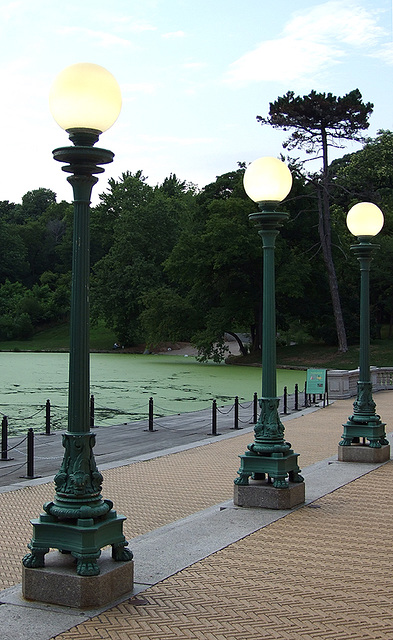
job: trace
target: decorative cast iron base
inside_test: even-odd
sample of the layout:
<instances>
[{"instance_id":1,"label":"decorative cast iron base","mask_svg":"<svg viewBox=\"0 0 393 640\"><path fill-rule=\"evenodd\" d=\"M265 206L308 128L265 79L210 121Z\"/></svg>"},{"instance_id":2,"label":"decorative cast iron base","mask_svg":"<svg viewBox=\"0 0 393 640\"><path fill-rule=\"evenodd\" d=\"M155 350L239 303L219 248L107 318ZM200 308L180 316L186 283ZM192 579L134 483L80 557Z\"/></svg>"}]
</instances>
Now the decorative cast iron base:
<instances>
[{"instance_id":1,"label":"decorative cast iron base","mask_svg":"<svg viewBox=\"0 0 393 640\"><path fill-rule=\"evenodd\" d=\"M71 553L77 560L77 573L81 576L91 576L98 575L100 571L97 561L103 547L112 545L112 556L115 561L125 561L133 559L132 552L126 548L128 544L122 532L125 517L117 515L110 500L103 500L100 492L103 478L96 465L92 450L95 443L95 435L91 432L74 434L68 432L63 435L64 457L59 472L55 475L56 494L54 500L43 505L46 514L41 514L38 520L32 520L33 528L33 538L28 546L31 552L23 558L23 566L30 568L44 567L44 557L52 547L64 553Z\"/></svg>"},{"instance_id":2,"label":"decorative cast iron base","mask_svg":"<svg viewBox=\"0 0 393 640\"><path fill-rule=\"evenodd\" d=\"M372 383L359 381L358 388L357 398L353 406L354 410L353 415L349 417L347 422L343 425L344 429L339 446L350 446L352 443L357 444L360 438L366 438L369 442L368 447L377 448L389 444L386 438L385 428L386 424L381 421L380 416L375 413L376 405L372 397Z\"/></svg>"},{"instance_id":3,"label":"decorative cast iron base","mask_svg":"<svg viewBox=\"0 0 393 640\"><path fill-rule=\"evenodd\" d=\"M128 544L122 532L123 523L126 518L118 515L113 510L97 522L89 518L81 518L74 521L58 521L55 517L45 514L41 514L39 519L31 521L33 526L33 537L28 546L31 552L23 557L23 565L28 568L40 568L45 566L45 556L51 548L57 549L63 553L72 555L77 561L76 573L81 576L91 576L98 575L100 571L97 561L101 554L101 548L112 545L112 557L114 561L127 561L132 559L133 555L131 551L126 548Z\"/></svg>"},{"instance_id":4,"label":"decorative cast iron base","mask_svg":"<svg viewBox=\"0 0 393 640\"><path fill-rule=\"evenodd\" d=\"M369 441L368 446L372 448L379 448L390 443L387 441L385 429L386 424L381 421L378 415L364 417L363 419L354 415L349 418L347 422L343 424L344 429L339 446L349 446L358 443L360 438L364 438Z\"/></svg>"},{"instance_id":5,"label":"decorative cast iron base","mask_svg":"<svg viewBox=\"0 0 393 640\"><path fill-rule=\"evenodd\" d=\"M241 465L238 473L239 477L234 481L236 485L244 486L249 484L250 477L256 480L264 479L266 473L269 481L275 489L288 489L288 480L293 483L299 483L303 481L297 461L299 454L294 453L289 442L284 441L284 427L280 420L278 412L279 398L263 398L259 401L261 411L258 421L254 428L255 438L253 443L248 446L248 450L244 455L240 455Z\"/></svg>"},{"instance_id":6,"label":"decorative cast iron base","mask_svg":"<svg viewBox=\"0 0 393 640\"><path fill-rule=\"evenodd\" d=\"M244 455L240 455L241 463L238 473L239 477L233 482L237 485L248 485L250 477L256 480L264 479L266 473L267 475L268 483L272 483L272 486L277 489L287 489L289 486L288 481L295 483L300 483L305 481L300 474L301 470L297 463L298 454L289 449L286 453L273 453L269 455L256 454L250 451L246 452Z\"/></svg>"}]
</instances>

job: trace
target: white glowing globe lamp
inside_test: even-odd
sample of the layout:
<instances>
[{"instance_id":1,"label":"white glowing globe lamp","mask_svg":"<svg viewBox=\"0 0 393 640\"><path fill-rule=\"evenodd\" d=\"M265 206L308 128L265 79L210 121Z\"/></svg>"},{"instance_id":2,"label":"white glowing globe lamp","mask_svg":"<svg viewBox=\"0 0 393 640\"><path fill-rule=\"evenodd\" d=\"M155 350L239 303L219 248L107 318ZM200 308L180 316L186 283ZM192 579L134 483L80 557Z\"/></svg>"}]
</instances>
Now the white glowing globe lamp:
<instances>
[{"instance_id":1,"label":"white glowing globe lamp","mask_svg":"<svg viewBox=\"0 0 393 640\"><path fill-rule=\"evenodd\" d=\"M90 63L78 63L65 68L56 78L50 90L49 103L51 112L56 122L65 130L80 128L92 129L103 133L112 126L118 117L122 103L120 87L112 74L101 66Z\"/></svg>"},{"instance_id":2,"label":"white glowing globe lamp","mask_svg":"<svg viewBox=\"0 0 393 640\"><path fill-rule=\"evenodd\" d=\"M358 237L363 236L367 236L371 237L377 235L382 228L384 223L384 217L382 211L375 204L368 202L362 202L353 206L348 212L346 220L347 226L349 230L353 235Z\"/></svg>"},{"instance_id":3,"label":"white glowing globe lamp","mask_svg":"<svg viewBox=\"0 0 393 640\"><path fill-rule=\"evenodd\" d=\"M255 202L280 202L287 196L291 189L292 185L292 175L286 164L274 157L262 157L251 163L247 168L244 175L244 188L248 196Z\"/></svg>"}]
</instances>

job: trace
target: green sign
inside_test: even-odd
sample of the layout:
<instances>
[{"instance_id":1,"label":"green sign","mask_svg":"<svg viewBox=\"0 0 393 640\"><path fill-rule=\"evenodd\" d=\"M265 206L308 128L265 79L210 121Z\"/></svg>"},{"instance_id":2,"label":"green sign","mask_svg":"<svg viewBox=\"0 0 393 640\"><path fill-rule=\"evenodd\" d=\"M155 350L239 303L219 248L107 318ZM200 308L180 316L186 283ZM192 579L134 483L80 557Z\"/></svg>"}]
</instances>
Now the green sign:
<instances>
[{"instance_id":1,"label":"green sign","mask_svg":"<svg viewBox=\"0 0 393 640\"><path fill-rule=\"evenodd\" d=\"M326 369L307 369L306 386L306 394L324 394L326 390Z\"/></svg>"}]
</instances>

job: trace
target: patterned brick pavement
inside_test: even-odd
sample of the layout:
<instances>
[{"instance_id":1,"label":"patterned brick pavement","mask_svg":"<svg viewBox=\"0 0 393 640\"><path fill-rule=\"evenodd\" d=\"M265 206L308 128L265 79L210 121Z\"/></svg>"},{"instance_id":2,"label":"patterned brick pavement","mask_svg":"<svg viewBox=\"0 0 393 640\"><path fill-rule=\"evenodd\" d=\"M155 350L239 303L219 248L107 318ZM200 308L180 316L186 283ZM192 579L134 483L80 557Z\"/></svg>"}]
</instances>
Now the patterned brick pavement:
<instances>
[{"instance_id":1,"label":"patterned brick pavement","mask_svg":"<svg viewBox=\"0 0 393 640\"><path fill-rule=\"evenodd\" d=\"M314 640L321 638L336 640L393 639L392 618L389 607L392 600L392 580L389 570L393 546L388 524L393 512L389 490L392 479L392 467L390 462L380 469L321 499L312 507L305 507L296 512L165 580L128 601L56 638L60 640L112 638L118 640L193 638L208 640L237 640L275 638ZM233 482L238 466L238 456L252 439L252 435L240 432L236 437L178 453L110 470L104 472L104 496L113 499L117 512L126 514L125 535L129 539L215 504L233 498ZM44 502L53 498L53 482L0 494L0 590L21 582L21 560L31 535L30 518L39 516ZM303 468L317 461L336 454L343 423L351 412L352 400L337 402L325 409L285 422L286 436L300 456L300 464ZM379 412L390 428L393 423L392 392L382 392L376 398Z\"/></svg>"},{"instance_id":2,"label":"patterned brick pavement","mask_svg":"<svg viewBox=\"0 0 393 640\"><path fill-rule=\"evenodd\" d=\"M68 631L56 636L56 640L114 639L119 640L166 640L181 639L214 640L391 640L393 636L393 616L391 608L393 597L393 531L390 517L383 516L393 513L393 466L392 462L324 497L309 507L305 507L212 555L147 590L143 593Z\"/></svg>"}]
</instances>

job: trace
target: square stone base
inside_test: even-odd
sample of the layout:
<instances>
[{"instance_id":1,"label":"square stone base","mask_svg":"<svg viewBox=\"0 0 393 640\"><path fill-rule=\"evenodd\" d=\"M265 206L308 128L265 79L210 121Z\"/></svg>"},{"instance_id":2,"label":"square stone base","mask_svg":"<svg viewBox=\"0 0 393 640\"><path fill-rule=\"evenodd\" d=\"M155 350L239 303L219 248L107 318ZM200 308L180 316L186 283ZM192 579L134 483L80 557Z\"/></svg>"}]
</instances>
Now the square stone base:
<instances>
[{"instance_id":1,"label":"square stone base","mask_svg":"<svg viewBox=\"0 0 393 640\"><path fill-rule=\"evenodd\" d=\"M252 507L281 510L290 509L305 502L305 482L293 483L289 482L289 488L280 489L266 483L266 481L256 481L250 480L249 485L234 485L234 504L238 506L251 508Z\"/></svg>"},{"instance_id":2,"label":"square stone base","mask_svg":"<svg viewBox=\"0 0 393 640\"><path fill-rule=\"evenodd\" d=\"M351 444L353 445L342 446L338 445L338 460L344 462L382 463L390 459L390 445L383 445L379 448L371 447L369 445Z\"/></svg>"},{"instance_id":3,"label":"square stone base","mask_svg":"<svg viewBox=\"0 0 393 640\"><path fill-rule=\"evenodd\" d=\"M22 594L25 599L65 606L84 609L97 608L118 600L122 596L132 591L134 584L134 561L116 562L111 558L111 550L104 550L97 562L100 568L100 574L96 576L79 576L76 572L76 563L73 556L56 551L48 553L45 557L45 568L27 568L23 565L22 576Z\"/></svg>"}]
</instances>

